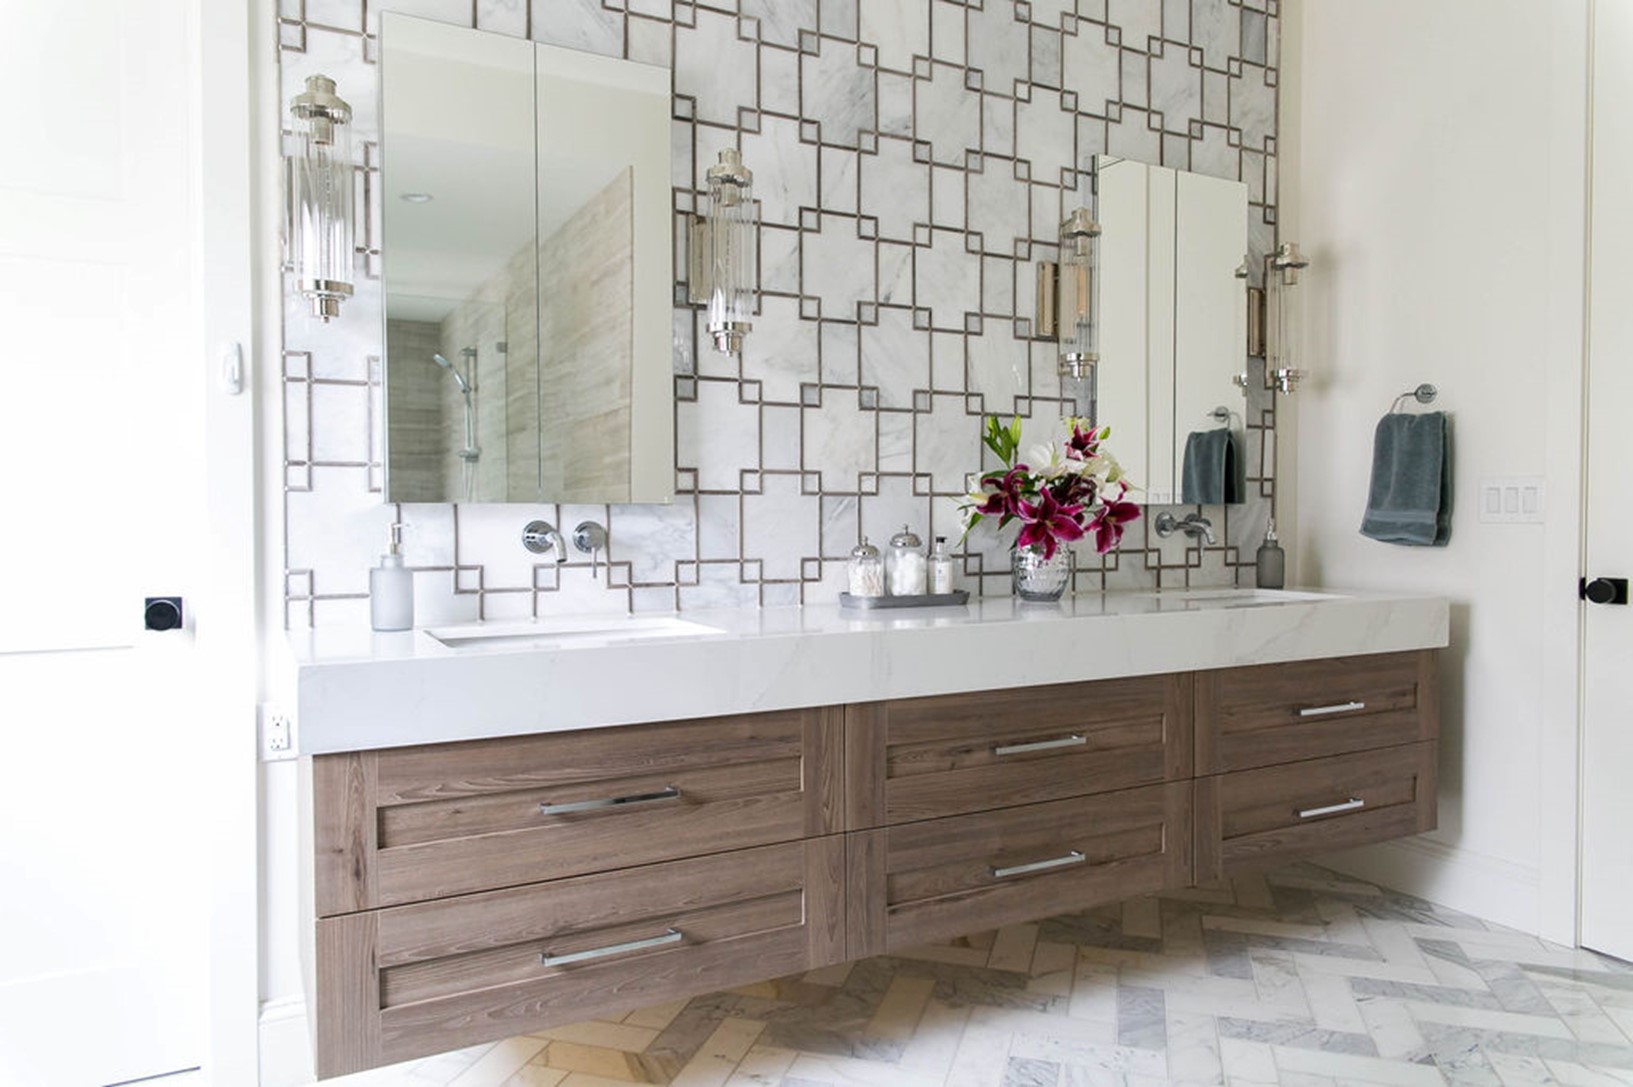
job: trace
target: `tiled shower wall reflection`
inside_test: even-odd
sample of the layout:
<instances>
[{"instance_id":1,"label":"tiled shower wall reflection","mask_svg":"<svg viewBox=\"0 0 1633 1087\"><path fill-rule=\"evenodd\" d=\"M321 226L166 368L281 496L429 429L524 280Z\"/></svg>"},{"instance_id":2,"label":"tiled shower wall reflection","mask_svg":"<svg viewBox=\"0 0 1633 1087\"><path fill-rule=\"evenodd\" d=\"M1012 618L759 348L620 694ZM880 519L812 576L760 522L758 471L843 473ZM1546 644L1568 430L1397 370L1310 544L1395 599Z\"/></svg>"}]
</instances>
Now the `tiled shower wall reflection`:
<instances>
[{"instance_id":1,"label":"tiled shower wall reflection","mask_svg":"<svg viewBox=\"0 0 1633 1087\"><path fill-rule=\"evenodd\" d=\"M841 585L845 555L864 534L881 543L904 523L957 540L956 500L983 463L979 435L984 413L1027 416L1032 441L1072 405L1055 374L1053 346L1030 340L1034 261L1051 259L1062 213L1089 200L1087 169L1098 152L1242 181L1248 186L1250 248L1255 268L1275 241L1276 0L725 0L715 5L646 0L279 0L280 94L286 103L313 71L331 75L355 110L355 144L363 146L364 274L338 322L318 325L295 296L285 294L286 623L294 627L366 622L366 581L393 518L405 520L422 621L829 601ZM383 505L381 487L381 340L376 123L378 15L388 9L673 68L673 195L677 214L690 212L721 147L737 145L755 173L762 214L762 311L739 359L713 352L692 308L675 309L676 497L671 506ZM1246 422L1247 505L1203 508L1222 532L1218 546L1201 547L1180 535L1161 541L1140 520L1114 555L1077 554L1076 590L1230 583L1250 567L1273 497L1273 402L1254 382L1250 398L1229 403ZM567 529L589 517L609 526L612 561L593 576L587 555L561 568L521 549L521 527L537 516ZM963 553L963 585L988 595L1008 593L1007 552L993 538L973 535Z\"/></svg>"}]
</instances>

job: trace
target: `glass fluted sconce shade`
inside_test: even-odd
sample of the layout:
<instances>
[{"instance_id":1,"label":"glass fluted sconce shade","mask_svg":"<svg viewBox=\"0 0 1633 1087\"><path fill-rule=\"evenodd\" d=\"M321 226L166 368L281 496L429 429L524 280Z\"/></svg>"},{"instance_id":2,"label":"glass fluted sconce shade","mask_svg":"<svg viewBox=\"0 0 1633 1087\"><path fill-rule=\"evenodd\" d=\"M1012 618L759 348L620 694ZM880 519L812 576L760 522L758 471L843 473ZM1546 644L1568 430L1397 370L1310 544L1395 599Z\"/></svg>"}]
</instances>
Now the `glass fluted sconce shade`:
<instances>
[{"instance_id":1,"label":"glass fluted sconce shade","mask_svg":"<svg viewBox=\"0 0 1633 1087\"><path fill-rule=\"evenodd\" d=\"M296 147L288 163L288 257L299 291L311 301L313 315L326 322L338 315L341 301L353 294L352 273L355 250L353 218L354 191L349 125L352 114L350 106L335 94L335 83L326 76L308 76L305 91L290 101Z\"/></svg>"},{"instance_id":2,"label":"glass fluted sconce shade","mask_svg":"<svg viewBox=\"0 0 1633 1087\"><path fill-rule=\"evenodd\" d=\"M707 301L707 326L718 350L732 354L741 348L744 335L751 330L757 284L757 235L751 171L744 166L738 150L722 150L718 164L707 171L708 205L704 231L709 282Z\"/></svg>"},{"instance_id":3,"label":"glass fluted sconce shade","mask_svg":"<svg viewBox=\"0 0 1633 1087\"><path fill-rule=\"evenodd\" d=\"M1267 258L1267 305L1271 311L1268 322L1271 332L1267 353L1266 370L1266 383L1284 393L1292 392L1300 380L1308 375L1300 355L1302 340L1302 309L1300 293L1300 271L1310 264L1299 252L1296 243L1286 242Z\"/></svg>"},{"instance_id":4,"label":"glass fluted sconce shade","mask_svg":"<svg viewBox=\"0 0 1633 1087\"><path fill-rule=\"evenodd\" d=\"M1087 378L1098 361L1098 303L1096 297L1096 274L1100 228L1088 208L1077 208L1061 224L1059 276L1059 374L1075 378Z\"/></svg>"}]
</instances>

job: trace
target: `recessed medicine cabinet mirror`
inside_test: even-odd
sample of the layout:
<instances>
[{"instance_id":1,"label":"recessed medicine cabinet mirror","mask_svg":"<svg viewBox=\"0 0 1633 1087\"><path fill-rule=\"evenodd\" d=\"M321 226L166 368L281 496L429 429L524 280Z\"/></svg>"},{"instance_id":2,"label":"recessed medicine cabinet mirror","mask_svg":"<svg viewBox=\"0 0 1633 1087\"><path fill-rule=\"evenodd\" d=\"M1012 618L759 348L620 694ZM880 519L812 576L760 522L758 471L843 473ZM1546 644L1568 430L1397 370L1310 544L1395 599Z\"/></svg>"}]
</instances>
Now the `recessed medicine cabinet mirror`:
<instances>
[{"instance_id":1,"label":"recessed medicine cabinet mirror","mask_svg":"<svg viewBox=\"0 0 1633 1087\"><path fill-rule=\"evenodd\" d=\"M404 502L665 502L673 496L672 343L669 70L387 12L381 19L381 194L385 341L386 498Z\"/></svg>"},{"instance_id":2,"label":"recessed medicine cabinet mirror","mask_svg":"<svg viewBox=\"0 0 1633 1087\"><path fill-rule=\"evenodd\" d=\"M1244 401L1233 379L1245 366L1246 281L1239 274L1247 254L1247 192L1245 184L1101 155L1097 159L1097 214L1100 224L1100 337L1095 379L1097 417L1113 425L1113 446L1129 475L1146 488L1140 498L1151 505L1183 502L1185 449L1192 435L1227 427L1233 458L1231 487L1222 489L1239 501L1242 495Z\"/></svg>"}]
</instances>

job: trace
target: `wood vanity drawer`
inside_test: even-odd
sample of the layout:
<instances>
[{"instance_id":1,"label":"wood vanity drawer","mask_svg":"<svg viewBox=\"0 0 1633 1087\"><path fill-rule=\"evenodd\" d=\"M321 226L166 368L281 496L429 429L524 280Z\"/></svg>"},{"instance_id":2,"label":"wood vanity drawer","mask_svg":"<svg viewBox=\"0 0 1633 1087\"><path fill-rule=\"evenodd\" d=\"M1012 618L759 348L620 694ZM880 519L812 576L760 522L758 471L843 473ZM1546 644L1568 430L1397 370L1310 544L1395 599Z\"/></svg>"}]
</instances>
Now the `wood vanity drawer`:
<instances>
[{"instance_id":1,"label":"wood vanity drawer","mask_svg":"<svg viewBox=\"0 0 1633 1087\"><path fill-rule=\"evenodd\" d=\"M848 956L853 958L916 946L931 941L1083 908L1190 882L1191 782L1185 781L847 834Z\"/></svg>"},{"instance_id":2,"label":"wood vanity drawer","mask_svg":"<svg viewBox=\"0 0 1633 1087\"><path fill-rule=\"evenodd\" d=\"M1196 786L1196 880L1203 882L1245 870L1275 866L1296 859L1430 830L1436 826L1436 743L1432 741L1197 779Z\"/></svg>"},{"instance_id":3,"label":"wood vanity drawer","mask_svg":"<svg viewBox=\"0 0 1633 1087\"><path fill-rule=\"evenodd\" d=\"M1187 674L1133 678L889 701L849 707L846 718L847 826L852 829L889 825L1114 790L1189 777L1192 753L1192 678Z\"/></svg>"},{"instance_id":4,"label":"wood vanity drawer","mask_svg":"<svg viewBox=\"0 0 1633 1087\"><path fill-rule=\"evenodd\" d=\"M316 924L316 1012L318 1076L322 1078L672 999L843 961L843 837L838 835L469 896L321 919Z\"/></svg>"},{"instance_id":5,"label":"wood vanity drawer","mask_svg":"<svg viewBox=\"0 0 1633 1087\"><path fill-rule=\"evenodd\" d=\"M1297 662L1200 672L1196 679L1196 772L1200 775L1273 765L1436 738L1438 726L1437 666L1434 650Z\"/></svg>"},{"instance_id":6,"label":"wood vanity drawer","mask_svg":"<svg viewBox=\"0 0 1633 1087\"><path fill-rule=\"evenodd\" d=\"M840 710L814 709L315 757L313 763L316 912L320 917L827 834L839 828Z\"/></svg>"}]
</instances>

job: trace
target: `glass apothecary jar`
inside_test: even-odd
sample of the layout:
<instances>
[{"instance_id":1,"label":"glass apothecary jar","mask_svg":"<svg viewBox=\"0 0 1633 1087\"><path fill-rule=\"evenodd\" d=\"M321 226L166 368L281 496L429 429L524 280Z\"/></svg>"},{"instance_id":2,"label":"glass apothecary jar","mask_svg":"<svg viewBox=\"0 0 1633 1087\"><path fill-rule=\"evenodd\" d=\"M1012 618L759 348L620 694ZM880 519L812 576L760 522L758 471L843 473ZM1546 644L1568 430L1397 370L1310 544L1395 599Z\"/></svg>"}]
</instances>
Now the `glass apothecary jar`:
<instances>
[{"instance_id":1,"label":"glass apothecary jar","mask_svg":"<svg viewBox=\"0 0 1633 1087\"><path fill-rule=\"evenodd\" d=\"M927 577L927 558L922 540L905 524L901 530L891 538L886 559L886 572L889 594L895 596L923 595L926 591Z\"/></svg>"},{"instance_id":2,"label":"glass apothecary jar","mask_svg":"<svg viewBox=\"0 0 1633 1087\"><path fill-rule=\"evenodd\" d=\"M862 598L877 598L885 595L885 563L880 551L864 537L863 542L851 550L847 563L848 591L850 595Z\"/></svg>"}]
</instances>

